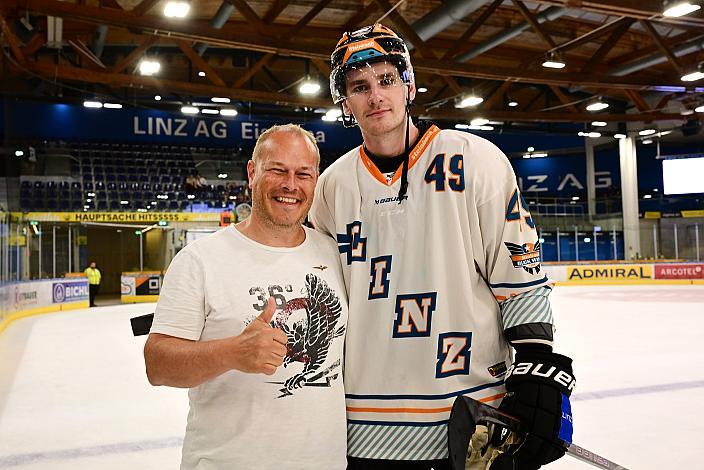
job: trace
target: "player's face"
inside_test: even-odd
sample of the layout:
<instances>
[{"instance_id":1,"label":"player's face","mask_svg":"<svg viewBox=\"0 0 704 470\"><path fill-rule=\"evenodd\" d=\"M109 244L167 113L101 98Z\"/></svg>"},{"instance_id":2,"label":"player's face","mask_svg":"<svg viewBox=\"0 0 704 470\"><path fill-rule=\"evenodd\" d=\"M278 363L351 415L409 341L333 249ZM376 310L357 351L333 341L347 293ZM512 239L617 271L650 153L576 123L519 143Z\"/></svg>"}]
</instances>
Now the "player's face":
<instances>
[{"instance_id":1,"label":"player's face","mask_svg":"<svg viewBox=\"0 0 704 470\"><path fill-rule=\"evenodd\" d=\"M404 126L406 117L405 108L408 89L399 75L397 68L391 63L381 62L352 69L346 74L346 91L347 97L343 103L343 107L346 113L354 115L360 127L365 134L376 136L382 136L390 133ZM416 91L413 84L410 91L412 99Z\"/></svg>"},{"instance_id":2,"label":"player's face","mask_svg":"<svg viewBox=\"0 0 704 470\"><path fill-rule=\"evenodd\" d=\"M318 175L317 155L313 148L313 144L302 136L287 132L281 132L271 136L265 144L266 145L256 164L251 160L248 164L248 172L249 182L252 193L252 214L266 224L281 229L298 228L307 215L312 203L314 190Z\"/></svg>"}]
</instances>

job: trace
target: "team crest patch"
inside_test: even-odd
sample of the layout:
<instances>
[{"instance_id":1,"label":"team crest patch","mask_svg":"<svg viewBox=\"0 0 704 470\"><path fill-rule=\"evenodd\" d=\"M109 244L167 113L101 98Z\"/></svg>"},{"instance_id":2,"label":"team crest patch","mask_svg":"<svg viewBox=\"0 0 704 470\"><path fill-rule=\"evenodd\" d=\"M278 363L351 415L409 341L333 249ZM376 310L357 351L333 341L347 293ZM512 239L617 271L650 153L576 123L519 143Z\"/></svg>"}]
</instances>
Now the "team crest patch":
<instances>
[{"instance_id":1,"label":"team crest patch","mask_svg":"<svg viewBox=\"0 0 704 470\"><path fill-rule=\"evenodd\" d=\"M527 243L520 245L508 242L504 242L511 255L511 258L514 268L522 268L530 274L535 274L540 272L540 243L539 241L535 243Z\"/></svg>"}]
</instances>

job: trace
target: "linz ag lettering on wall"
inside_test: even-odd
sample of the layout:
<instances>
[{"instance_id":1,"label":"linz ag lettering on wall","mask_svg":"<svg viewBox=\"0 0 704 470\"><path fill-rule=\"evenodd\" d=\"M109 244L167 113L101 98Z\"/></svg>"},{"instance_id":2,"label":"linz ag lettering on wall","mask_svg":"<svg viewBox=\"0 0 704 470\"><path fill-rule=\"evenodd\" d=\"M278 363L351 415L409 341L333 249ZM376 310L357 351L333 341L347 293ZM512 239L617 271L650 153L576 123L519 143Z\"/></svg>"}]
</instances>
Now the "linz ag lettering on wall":
<instances>
[{"instance_id":1,"label":"linz ag lettering on wall","mask_svg":"<svg viewBox=\"0 0 704 470\"><path fill-rule=\"evenodd\" d=\"M241 135L243 140L257 140L262 133L268 129L265 127L260 127L259 123L253 122L241 122ZM326 143L326 136L324 131L316 131L312 133L318 143Z\"/></svg>"},{"instance_id":2,"label":"linz ag lettering on wall","mask_svg":"<svg viewBox=\"0 0 704 470\"><path fill-rule=\"evenodd\" d=\"M203 119L167 118L147 116L146 118L138 116L133 116L133 135L139 135L184 137L202 137L220 139L226 139L228 133L227 122L219 120L211 121Z\"/></svg>"},{"instance_id":3,"label":"linz ag lettering on wall","mask_svg":"<svg viewBox=\"0 0 704 470\"><path fill-rule=\"evenodd\" d=\"M558 191L562 191L566 188L571 189L583 190L585 186L574 173L568 173L563 176L555 177L547 174L519 176L518 179L519 187L522 192L547 192L553 190ZM595 189L605 189L610 187L613 182L610 171L597 171L595 174Z\"/></svg>"}]
</instances>

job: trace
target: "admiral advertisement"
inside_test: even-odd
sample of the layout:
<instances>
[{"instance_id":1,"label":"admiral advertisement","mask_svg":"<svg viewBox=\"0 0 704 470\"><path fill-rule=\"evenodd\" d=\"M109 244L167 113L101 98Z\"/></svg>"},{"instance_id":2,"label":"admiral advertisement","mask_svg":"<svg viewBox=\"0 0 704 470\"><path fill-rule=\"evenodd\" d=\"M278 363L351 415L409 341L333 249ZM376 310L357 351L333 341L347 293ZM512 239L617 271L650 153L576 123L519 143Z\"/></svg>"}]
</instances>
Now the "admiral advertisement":
<instances>
[{"instance_id":1,"label":"admiral advertisement","mask_svg":"<svg viewBox=\"0 0 704 470\"><path fill-rule=\"evenodd\" d=\"M618 281L649 280L653 278L653 267L649 264L622 264L624 265L617 264L613 265L599 265L567 266L567 281Z\"/></svg>"}]
</instances>

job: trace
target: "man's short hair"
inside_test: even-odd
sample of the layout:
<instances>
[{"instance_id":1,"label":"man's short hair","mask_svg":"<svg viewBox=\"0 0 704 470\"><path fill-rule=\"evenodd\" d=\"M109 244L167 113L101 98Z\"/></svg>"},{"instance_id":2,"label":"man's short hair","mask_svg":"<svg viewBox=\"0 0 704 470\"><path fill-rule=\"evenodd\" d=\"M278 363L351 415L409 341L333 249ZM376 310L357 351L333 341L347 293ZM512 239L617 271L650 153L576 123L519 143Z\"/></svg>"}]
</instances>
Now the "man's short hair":
<instances>
[{"instance_id":1,"label":"man's short hair","mask_svg":"<svg viewBox=\"0 0 704 470\"><path fill-rule=\"evenodd\" d=\"M288 123L290 124L276 125L265 130L259 137L255 145L252 156L252 161L257 164L260 156L266 152L266 143L274 134L283 132L297 134L310 142L316 155L317 161L316 168L318 168L320 164L320 154L316 139L313 134L309 131L296 124Z\"/></svg>"}]
</instances>

